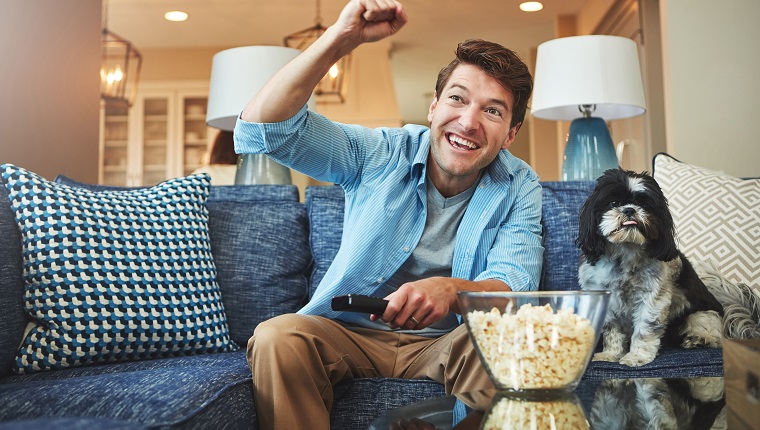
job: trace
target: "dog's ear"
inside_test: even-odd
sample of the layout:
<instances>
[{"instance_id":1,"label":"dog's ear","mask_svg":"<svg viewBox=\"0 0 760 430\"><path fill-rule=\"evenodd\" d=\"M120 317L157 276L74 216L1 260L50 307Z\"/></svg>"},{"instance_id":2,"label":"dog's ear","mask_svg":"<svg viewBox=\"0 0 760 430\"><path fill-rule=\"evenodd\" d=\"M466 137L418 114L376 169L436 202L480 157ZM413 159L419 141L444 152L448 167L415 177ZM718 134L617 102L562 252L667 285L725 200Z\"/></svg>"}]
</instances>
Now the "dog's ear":
<instances>
[{"instance_id":1,"label":"dog's ear","mask_svg":"<svg viewBox=\"0 0 760 430\"><path fill-rule=\"evenodd\" d=\"M653 210L657 213L653 213L651 219L657 231L657 238L648 242L648 252L650 257L662 261L670 261L678 256L678 251L676 243L676 234L674 222L668 204L667 200L659 185L652 177L647 175L645 181L645 185L649 191L649 195L654 200Z\"/></svg>"},{"instance_id":2,"label":"dog's ear","mask_svg":"<svg viewBox=\"0 0 760 430\"><path fill-rule=\"evenodd\" d=\"M678 250L673 236L668 234L663 234L656 240L649 243L648 253L651 258L663 261L670 261L678 256Z\"/></svg>"},{"instance_id":3,"label":"dog's ear","mask_svg":"<svg viewBox=\"0 0 760 430\"><path fill-rule=\"evenodd\" d=\"M604 253L606 245L605 240L598 231L598 221L595 211L597 204L597 200L601 195L599 188L599 183L594 190L589 196L582 206L579 213L579 229L576 244L580 249L587 262L593 265L597 262Z\"/></svg>"}]
</instances>

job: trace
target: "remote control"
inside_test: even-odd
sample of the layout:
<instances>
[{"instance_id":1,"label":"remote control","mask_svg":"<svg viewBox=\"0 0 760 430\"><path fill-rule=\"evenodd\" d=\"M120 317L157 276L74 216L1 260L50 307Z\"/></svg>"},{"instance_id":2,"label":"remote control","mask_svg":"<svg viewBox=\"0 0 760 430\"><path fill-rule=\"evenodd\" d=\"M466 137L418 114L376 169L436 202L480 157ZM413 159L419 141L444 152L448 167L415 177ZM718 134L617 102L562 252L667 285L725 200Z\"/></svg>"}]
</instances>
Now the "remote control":
<instances>
[{"instance_id":1,"label":"remote control","mask_svg":"<svg viewBox=\"0 0 760 430\"><path fill-rule=\"evenodd\" d=\"M378 315L382 315L386 308L388 301L380 298L362 295L352 294L347 295L332 297L332 310L341 311L365 313Z\"/></svg>"}]
</instances>

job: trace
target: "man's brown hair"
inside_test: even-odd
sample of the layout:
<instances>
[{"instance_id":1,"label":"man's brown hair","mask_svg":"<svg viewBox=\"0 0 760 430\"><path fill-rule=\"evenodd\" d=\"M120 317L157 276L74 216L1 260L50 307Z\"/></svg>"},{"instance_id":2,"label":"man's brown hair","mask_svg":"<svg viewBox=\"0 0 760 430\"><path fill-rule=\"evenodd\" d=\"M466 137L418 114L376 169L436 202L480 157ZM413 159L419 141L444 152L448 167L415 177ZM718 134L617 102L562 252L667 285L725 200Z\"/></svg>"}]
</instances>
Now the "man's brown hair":
<instances>
[{"instance_id":1,"label":"man's brown hair","mask_svg":"<svg viewBox=\"0 0 760 430\"><path fill-rule=\"evenodd\" d=\"M471 39L460 43L455 52L455 59L439 72L436 84L436 96L440 97L454 69L461 64L470 64L475 66L497 81L506 89L513 94L514 102L510 127L520 126L523 121L527 108L527 104L532 92L533 84L532 77L528 68L515 52L496 43L475 39Z\"/></svg>"}]
</instances>

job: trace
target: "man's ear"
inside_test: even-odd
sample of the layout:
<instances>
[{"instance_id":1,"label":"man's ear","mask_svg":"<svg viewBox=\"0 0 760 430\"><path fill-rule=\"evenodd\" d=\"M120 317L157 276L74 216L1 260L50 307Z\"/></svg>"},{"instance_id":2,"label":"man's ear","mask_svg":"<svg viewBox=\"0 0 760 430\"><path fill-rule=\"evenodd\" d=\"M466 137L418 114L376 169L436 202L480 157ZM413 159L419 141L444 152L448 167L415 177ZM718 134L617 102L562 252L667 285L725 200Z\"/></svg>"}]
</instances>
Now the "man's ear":
<instances>
[{"instance_id":1,"label":"man's ear","mask_svg":"<svg viewBox=\"0 0 760 430\"><path fill-rule=\"evenodd\" d=\"M438 101L437 94L438 93L434 92L434 97L429 108L428 117L427 115L428 122L432 122L432 115Z\"/></svg>"},{"instance_id":2,"label":"man's ear","mask_svg":"<svg viewBox=\"0 0 760 430\"><path fill-rule=\"evenodd\" d=\"M510 129L506 138L501 147L501 149L505 150L509 148L511 144L514 140L516 136L516 134L519 129L521 125L521 123L517 123L514 127L510 128Z\"/></svg>"}]
</instances>

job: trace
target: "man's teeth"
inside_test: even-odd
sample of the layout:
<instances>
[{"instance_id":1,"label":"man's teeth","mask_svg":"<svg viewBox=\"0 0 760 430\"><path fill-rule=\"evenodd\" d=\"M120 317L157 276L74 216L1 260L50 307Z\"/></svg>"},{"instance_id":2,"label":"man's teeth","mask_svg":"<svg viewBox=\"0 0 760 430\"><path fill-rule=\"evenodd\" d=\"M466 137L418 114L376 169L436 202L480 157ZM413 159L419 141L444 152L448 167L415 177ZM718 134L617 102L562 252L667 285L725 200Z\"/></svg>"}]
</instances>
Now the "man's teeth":
<instances>
[{"instance_id":1,"label":"man's teeth","mask_svg":"<svg viewBox=\"0 0 760 430\"><path fill-rule=\"evenodd\" d=\"M477 146L473 143L468 141L452 135L449 139L450 141L451 142L460 146L465 146L469 148L470 149L477 149Z\"/></svg>"}]
</instances>

